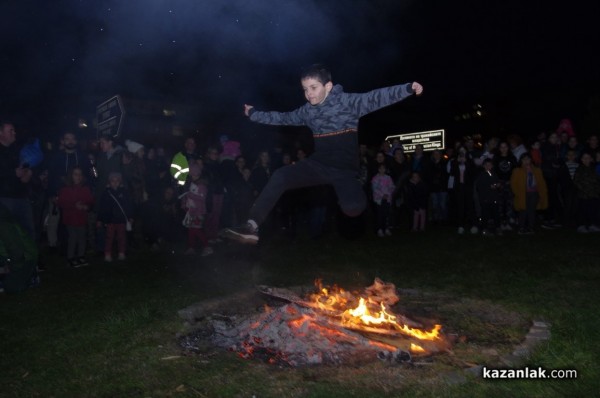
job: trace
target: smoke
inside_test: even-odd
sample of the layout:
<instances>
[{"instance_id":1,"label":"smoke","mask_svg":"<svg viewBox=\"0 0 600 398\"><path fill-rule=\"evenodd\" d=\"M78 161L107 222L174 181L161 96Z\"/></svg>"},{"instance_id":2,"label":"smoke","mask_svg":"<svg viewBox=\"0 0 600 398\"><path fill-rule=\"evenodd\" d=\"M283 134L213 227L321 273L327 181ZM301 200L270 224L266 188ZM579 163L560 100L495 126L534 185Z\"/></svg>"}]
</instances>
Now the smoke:
<instances>
[{"instance_id":1,"label":"smoke","mask_svg":"<svg viewBox=\"0 0 600 398\"><path fill-rule=\"evenodd\" d=\"M4 74L17 96L15 103L40 105L72 98L106 98L116 93L142 99L161 98L176 102L200 102L208 114L254 100L269 106L277 104L283 107L297 106L303 102L296 77L302 66L318 62L327 63L334 71L334 78L349 79L358 74L368 77L355 83L355 89L366 89L386 72L399 66L403 45L397 29L407 17L403 14L412 1L379 1L357 0L345 2L326 0L61 0L49 2L42 0L4 2L0 9L1 14L13 16L0 29L1 36L15 38L2 54L5 64L16 61L12 70Z\"/></svg>"}]
</instances>

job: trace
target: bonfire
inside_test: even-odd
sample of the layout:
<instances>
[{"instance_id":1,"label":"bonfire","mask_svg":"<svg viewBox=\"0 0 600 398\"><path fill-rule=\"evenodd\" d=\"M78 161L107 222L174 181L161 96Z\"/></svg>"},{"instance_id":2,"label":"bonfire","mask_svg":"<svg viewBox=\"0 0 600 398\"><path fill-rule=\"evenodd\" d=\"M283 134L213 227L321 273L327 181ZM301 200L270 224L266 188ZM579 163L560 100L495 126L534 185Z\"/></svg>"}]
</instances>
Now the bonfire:
<instances>
[{"instance_id":1,"label":"bonfire","mask_svg":"<svg viewBox=\"0 0 600 398\"><path fill-rule=\"evenodd\" d=\"M359 292L351 292L335 286L325 288L319 279L315 282L316 292L302 297L287 289L264 286L259 286L259 291L264 294L282 300L285 304L278 306L265 307L263 313L239 319L217 319L213 321L214 332L213 339L215 343L236 352L243 358L261 358L269 362L294 366L311 364L351 362L357 360L377 359L394 362L410 362L415 357L429 356L448 349L449 345L439 324L424 325L403 315L394 313L392 307L400 301L396 287L377 278L372 285Z\"/></svg>"}]
</instances>

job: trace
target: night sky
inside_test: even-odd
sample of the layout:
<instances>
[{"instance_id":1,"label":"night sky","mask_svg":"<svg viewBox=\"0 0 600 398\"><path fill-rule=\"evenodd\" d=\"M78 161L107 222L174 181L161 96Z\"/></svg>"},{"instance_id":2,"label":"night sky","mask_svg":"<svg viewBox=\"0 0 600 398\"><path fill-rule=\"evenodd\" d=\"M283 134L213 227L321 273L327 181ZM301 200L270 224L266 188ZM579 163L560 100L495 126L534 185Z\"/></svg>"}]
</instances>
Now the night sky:
<instances>
[{"instance_id":1,"label":"night sky","mask_svg":"<svg viewBox=\"0 0 600 398\"><path fill-rule=\"evenodd\" d=\"M2 49L0 113L36 134L54 134L70 125L72 115L93 114L98 101L119 94L126 97L196 104L201 127L212 130L243 129L246 122L240 112L245 101L261 109L287 111L304 104L297 75L303 66L319 62L331 67L334 83L341 83L348 92L362 92L379 87L416 80L425 86L425 95L366 118L367 129L411 129L440 127L458 113L479 102L505 119L506 128L523 133L557 127L559 119L570 116L577 124L585 118L590 97L599 95L600 65L598 54L597 5L550 7L548 2L421 1L413 0L126 0L5 0L0 4Z\"/></svg>"}]
</instances>

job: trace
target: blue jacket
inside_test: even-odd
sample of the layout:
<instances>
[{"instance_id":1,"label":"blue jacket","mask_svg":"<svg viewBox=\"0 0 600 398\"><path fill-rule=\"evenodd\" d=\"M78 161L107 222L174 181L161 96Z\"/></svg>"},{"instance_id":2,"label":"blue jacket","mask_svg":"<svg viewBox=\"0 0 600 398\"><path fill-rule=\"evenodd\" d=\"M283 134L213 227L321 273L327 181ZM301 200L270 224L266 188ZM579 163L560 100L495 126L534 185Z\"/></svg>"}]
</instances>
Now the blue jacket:
<instances>
[{"instance_id":1,"label":"blue jacket","mask_svg":"<svg viewBox=\"0 0 600 398\"><path fill-rule=\"evenodd\" d=\"M312 105L308 102L294 111L282 113L278 112L262 112L251 109L250 114L250 120L265 124L276 125L307 126L312 130L315 143L315 150L311 158L327 166L342 169L358 171L358 136L357 131L359 118L367 114L402 100L413 94L412 83L383 88L360 94L343 92L342 86L336 84L322 104Z\"/></svg>"}]
</instances>

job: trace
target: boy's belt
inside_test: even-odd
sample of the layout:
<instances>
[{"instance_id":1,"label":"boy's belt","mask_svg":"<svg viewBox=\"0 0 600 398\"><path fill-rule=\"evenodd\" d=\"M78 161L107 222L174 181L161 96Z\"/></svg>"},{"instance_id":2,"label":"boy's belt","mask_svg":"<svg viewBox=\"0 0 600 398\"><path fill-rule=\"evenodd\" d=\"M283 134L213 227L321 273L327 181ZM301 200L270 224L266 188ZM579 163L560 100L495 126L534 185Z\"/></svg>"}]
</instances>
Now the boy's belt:
<instances>
[{"instance_id":1,"label":"boy's belt","mask_svg":"<svg viewBox=\"0 0 600 398\"><path fill-rule=\"evenodd\" d=\"M314 139L315 138L320 138L333 136L350 133L356 133L357 129L352 128L348 128L346 129L325 133L313 134Z\"/></svg>"}]
</instances>

